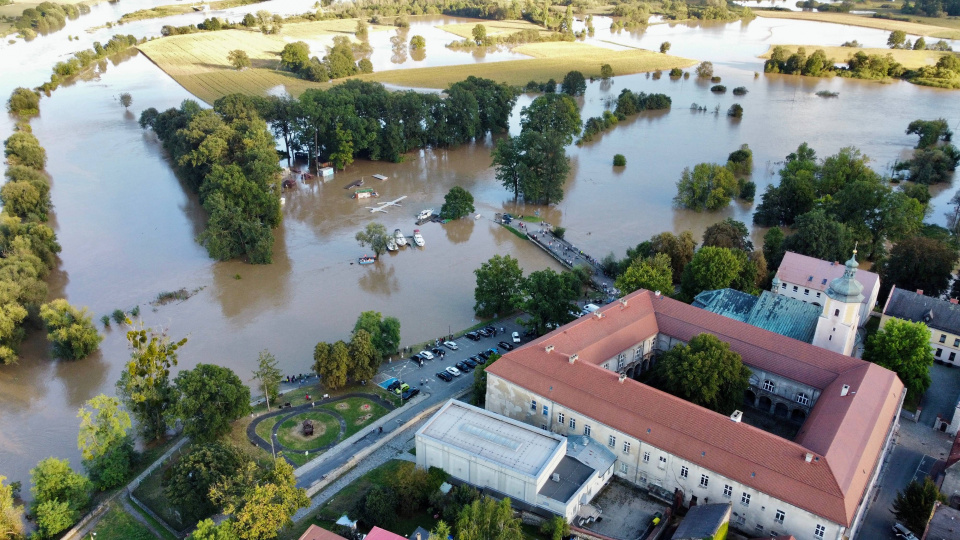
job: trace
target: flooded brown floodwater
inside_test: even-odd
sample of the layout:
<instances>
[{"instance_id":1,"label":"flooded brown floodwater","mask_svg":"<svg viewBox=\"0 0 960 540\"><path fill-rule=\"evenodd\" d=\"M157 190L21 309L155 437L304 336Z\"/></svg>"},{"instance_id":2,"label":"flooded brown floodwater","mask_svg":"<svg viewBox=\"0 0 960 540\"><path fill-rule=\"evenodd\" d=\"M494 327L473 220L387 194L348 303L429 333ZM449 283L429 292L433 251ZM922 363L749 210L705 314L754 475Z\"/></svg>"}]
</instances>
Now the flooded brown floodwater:
<instances>
[{"instance_id":1,"label":"flooded brown floodwater","mask_svg":"<svg viewBox=\"0 0 960 540\"><path fill-rule=\"evenodd\" d=\"M598 257L622 250L664 230L692 230L698 237L708 225L730 216L748 222L754 206L738 203L712 215L673 210L671 202L682 168L704 161L721 162L743 142L753 148L758 194L775 176L780 160L806 140L824 157L848 145L859 146L882 172L915 141L903 131L912 119L944 117L955 127L960 116L960 94L899 83L885 85L840 79L822 80L783 76L753 76L762 64L754 58L771 42L885 42L886 33L865 29L759 19L753 22L698 27L658 25L644 33L611 35L598 23L597 38L655 48L668 39L678 55L714 60L726 87L746 86L747 96L715 95L697 81L654 80L643 75L616 78L608 88L592 83L582 101L584 118L597 115L621 89L665 93L673 98L673 109L632 118L580 148L569 148L573 166L563 202L550 208L515 205L489 168L491 140L449 151L431 150L411 154L403 164L358 162L326 183L312 182L286 194L285 219L277 234L272 266L212 262L194 239L205 220L195 198L176 180L153 134L141 130L136 121L142 109L174 107L190 95L141 56L110 67L100 77L65 86L42 101L42 115L32 122L35 133L48 151L56 225L62 249L60 270L51 277L50 294L90 308L95 317L140 305L144 324L190 338L181 355L181 369L203 362L227 365L248 380L260 349L273 351L287 374L308 371L314 343L346 338L358 314L366 309L400 317L404 345L472 325L474 269L495 254L512 254L528 272L555 265L545 254L488 220L497 211L534 214L565 227L574 243ZM128 357L123 331L113 326L98 353L77 363L52 360L41 332L33 331L18 365L0 368L0 474L27 482L29 467L50 454L80 462L76 449L77 407L99 392L110 393ZM352 236L373 219L411 235L418 210L440 206L446 191L457 184L473 192L483 219L421 226L427 246L385 255L377 264L361 267L354 262L366 252ZM403 207L372 215L342 187L363 175L386 201L406 195ZM154 308L150 303L158 293L182 288L202 290L188 300ZM942 223L946 204L954 190L948 186L937 189L931 221ZM735 101L745 108L744 120L734 122L722 113ZM22 68L26 85L39 84L48 73ZM130 91L135 105L126 113L113 96ZM691 102L722 109L720 115L690 112ZM616 171L611 166L614 153L626 154L628 167ZM823 100L813 93L825 89L841 92L838 99ZM376 172L391 177L384 184L368 178ZM427 58L444 59L440 51L427 50ZM0 130L9 133L10 119L3 119ZM0 91L16 84L5 78ZM533 98L522 96L517 110Z\"/></svg>"}]
</instances>

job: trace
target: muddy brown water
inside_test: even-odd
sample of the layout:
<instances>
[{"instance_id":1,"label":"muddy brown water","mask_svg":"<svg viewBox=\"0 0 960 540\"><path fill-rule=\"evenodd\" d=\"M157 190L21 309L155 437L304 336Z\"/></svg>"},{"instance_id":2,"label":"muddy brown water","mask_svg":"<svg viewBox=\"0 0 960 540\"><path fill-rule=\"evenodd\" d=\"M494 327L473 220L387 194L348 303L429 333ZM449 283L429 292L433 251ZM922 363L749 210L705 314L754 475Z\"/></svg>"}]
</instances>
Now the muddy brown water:
<instances>
[{"instance_id":1,"label":"muddy brown water","mask_svg":"<svg viewBox=\"0 0 960 540\"><path fill-rule=\"evenodd\" d=\"M142 109L174 107L190 95L140 55L109 66L106 72L62 87L42 102L42 114L33 121L33 129L48 152L57 232L63 248L59 269L50 277L50 294L90 308L95 317L139 305L145 324L189 339L180 356L180 370L201 362L227 365L248 381L260 350L270 349L288 375L308 371L315 342L346 339L359 312L372 309L401 318L404 345L473 325L473 270L496 253L516 256L527 272L556 265L546 254L489 221L496 211L540 215L568 229L568 239L596 257L622 250L664 230L691 230L699 237L707 226L728 216L749 222L754 206L737 202L721 212L700 214L672 209L671 201L682 169L702 161L721 162L743 142L753 147L758 195L775 176L782 158L806 140L824 157L850 144L859 146L883 172L916 141L903 133L911 119L945 117L955 128L960 117L958 93L895 83L887 85L839 79L807 79L785 76L754 76L767 43L811 40L833 45L851 38L867 43L885 43L886 32L805 22L758 19L754 22L698 26L660 24L642 33L609 34L597 23L597 44L604 40L652 48L669 39L677 55L713 59L727 89L745 85L751 93L742 97L712 94L703 82L618 76L610 85L590 84L582 103L584 118L597 115L623 88L671 95L673 110L644 114L623 123L584 146L568 149L573 165L564 201L549 208L518 204L495 182L490 163L491 139L457 149L416 151L400 164L358 162L328 182L313 181L285 194L284 223L278 230L272 266L212 262L193 238L202 230L204 216L196 200L174 176L155 137L135 122ZM92 395L110 393L128 357L123 329L112 326L99 352L77 363L52 360L41 331L32 331L17 365L0 368L0 474L28 483L28 469L47 455L65 457L78 467L76 410ZM473 192L481 218L421 226L427 245L384 255L377 264L360 267L355 260L368 252L352 236L373 219L412 236L416 212L428 207L439 208L448 189L458 184ZM47 78L49 71L0 53L0 63L19 75L0 78L2 94L17 84L37 85ZM374 201L353 201L343 186L363 176L382 196ZM17 49L19 56L36 44L39 57L58 57L78 47L56 49L54 35ZM200 291L186 301L151 307L158 293L183 288ZM940 224L953 187L937 187L930 220ZM404 196L403 206L377 215L363 207ZM744 106L744 120L734 121L723 114L734 101ZM135 103L128 113L114 99L121 92L131 92ZM720 114L690 112L691 102L722 109ZM611 165L614 153L626 154L628 165L616 171ZM813 93L824 89L841 92L839 99L821 99ZM427 50L427 61L444 59L440 51ZM9 133L12 119L2 118L0 132ZM369 177L378 173L391 177L383 184ZM533 97L522 96L516 112Z\"/></svg>"}]
</instances>

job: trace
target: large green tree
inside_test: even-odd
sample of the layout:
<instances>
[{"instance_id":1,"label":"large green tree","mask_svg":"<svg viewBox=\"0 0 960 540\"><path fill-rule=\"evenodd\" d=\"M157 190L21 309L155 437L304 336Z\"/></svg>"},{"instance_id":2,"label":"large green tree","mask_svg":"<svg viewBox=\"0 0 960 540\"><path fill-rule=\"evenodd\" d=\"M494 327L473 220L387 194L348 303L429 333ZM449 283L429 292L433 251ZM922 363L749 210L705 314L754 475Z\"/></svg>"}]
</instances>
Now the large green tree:
<instances>
[{"instance_id":1,"label":"large green tree","mask_svg":"<svg viewBox=\"0 0 960 540\"><path fill-rule=\"evenodd\" d=\"M380 223L375 222L367 224L363 231L356 233L355 238L361 246L365 246L369 245L377 257L386 251L389 237L385 226Z\"/></svg>"},{"instance_id":2,"label":"large green tree","mask_svg":"<svg viewBox=\"0 0 960 540\"><path fill-rule=\"evenodd\" d=\"M893 504L892 510L898 521L919 536L923 534L932 513L934 505L937 501L946 502L946 497L939 490L937 486L928 476L922 482L914 480L903 490L898 492Z\"/></svg>"},{"instance_id":3,"label":"large green tree","mask_svg":"<svg viewBox=\"0 0 960 540\"><path fill-rule=\"evenodd\" d=\"M681 281L681 297L688 302L693 300L701 291L721 289L730 287L743 269L744 262L735 251L725 248L707 246L698 250L690 263L684 269Z\"/></svg>"},{"instance_id":4,"label":"large green tree","mask_svg":"<svg viewBox=\"0 0 960 540\"><path fill-rule=\"evenodd\" d=\"M13 489L9 484L5 485L6 476L0 475L0 538L12 540L18 540L23 538L24 529L23 524L23 507L14 504Z\"/></svg>"},{"instance_id":5,"label":"large green tree","mask_svg":"<svg viewBox=\"0 0 960 540\"><path fill-rule=\"evenodd\" d=\"M456 525L456 539L461 540L521 540L524 536L519 518L515 517L509 497L498 501L489 497L482 497L461 509Z\"/></svg>"},{"instance_id":6,"label":"large green tree","mask_svg":"<svg viewBox=\"0 0 960 540\"><path fill-rule=\"evenodd\" d=\"M39 95L36 91L22 87L18 87L12 92L7 104L8 111L13 114L24 115L39 114Z\"/></svg>"},{"instance_id":7,"label":"large green tree","mask_svg":"<svg viewBox=\"0 0 960 540\"><path fill-rule=\"evenodd\" d=\"M40 318L44 321L48 332L47 336L54 346L54 353L58 358L75 360L84 358L98 348L103 338L97 330L89 313L86 308L78 309L72 306L64 299L57 299L47 304L43 304L40 309Z\"/></svg>"},{"instance_id":8,"label":"large green tree","mask_svg":"<svg viewBox=\"0 0 960 540\"><path fill-rule=\"evenodd\" d=\"M710 334L699 334L690 340L689 344L676 346L662 355L654 368L650 382L656 387L693 403L724 414L730 414L739 406L749 385L750 370L742 362L740 355L730 349L727 343Z\"/></svg>"},{"instance_id":9,"label":"large green tree","mask_svg":"<svg viewBox=\"0 0 960 540\"><path fill-rule=\"evenodd\" d=\"M236 475L244 463L241 454L231 446L217 442L199 443L192 445L189 453L183 456L170 468L170 472L164 475L162 483L165 497L180 513L185 520L199 520L216 512L221 508L212 500L210 492L211 488L228 480Z\"/></svg>"},{"instance_id":10,"label":"large green tree","mask_svg":"<svg viewBox=\"0 0 960 540\"><path fill-rule=\"evenodd\" d=\"M282 377L281 370L277 367L279 363L274 356L267 349L260 352L258 360L258 369L254 371L254 379L258 381L258 389L267 398L268 412L272 404L276 404L279 393L280 382Z\"/></svg>"},{"instance_id":11,"label":"large green tree","mask_svg":"<svg viewBox=\"0 0 960 540\"><path fill-rule=\"evenodd\" d=\"M383 317L380 312L372 311L365 311L360 314L354 326L353 333L363 330L370 334L373 345L379 353L381 359L396 353L399 349L400 339L400 321L395 317Z\"/></svg>"},{"instance_id":12,"label":"large green tree","mask_svg":"<svg viewBox=\"0 0 960 540\"><path fill-rule=\"evenodd\" d=\"M672 294L673 288L673 277L670 257L663 253L659 253L653 256L645 258L637 257L630 265L623 274L616 279L615 286L623 295L641 289L645 289L653 291L661 291L666 294Z\"/></svg>"},{"instance_id":13,"label":"large green tree","mask_svg":"<svg viewBox=\"0 0 960 540\"><path fill-rule=\"evenodd\" d=\"M128 413L120 408L120 403L119 399L101 394L89 400L79 410L77 416L81 419L78 437L78 446L84 459L91 460L104 454L113 446L119 443L127 436L128 430L133 426Z\"/></svg>"},{"instance_id":14,"label":"large green tree","mask_svg":"<svg viewBox=\"0 0 960 540\"><path fill-rule=\"evenodd\" d=\"M131 351L131 359L116 385L119 397L137 421L141 435L149 441L160 437L165 433L168 423L172 419L176 401L176 393L169 383L170 368L177 365L177 350L187 342L186 337L175 342L164 333L159 335L148 328L129 330L127 337Z\"/></svg>"},{"instance_id":15,"label":"large green tree","mask_svg":"<svg viewBox=\"0 0 960 540\"><path fill-rule=\"evenodd\" d=\"M325 387L334 390L338 389L346 385L350 369L349 346L342 341L338 341L332 345L321 341L315 346L314 355L314 370L318 375Z\"/></svg>"},{"instance_id":16,"label":"large green tree","mask_svg":"<svg viewBox=\"0 0 960 540\"><path fill-rule=\"evenodd\" d=\"M478 317L490 317L496 314L505 315L513 312L518 307L520 287L523 281L523 273L516 259L508 255L495 255L473 272L476 276L475 302L474 311Z\"/></svg>"},{"instance_id":17,"label":"large green tree","mask_svg":"<svg viewBox=\"0 0 960 540\"><path fill-rule=\"evenodd\" d=\"M10 165L20 165L32 168L38 170L43 170L45 166L47 157L45 150L33 134L25 131L15 131L4 143L5 147L4 154L7 160Z\"/></svg>"},{"instance_id":18,"label":"large green tree","mask_svg":"<svg viewBox=\"0 0 960 540\"><path fill-rule=\"evenodd\" d=\"M685 268L694 257L696 245L696 241L690 231L684 231L677 235L670 232L663 232L650 238L650 254L664 253L670 257L673 276L675 280L679 280Z\"/></svg>"},{"instance_id":19,"label":"large green tree","mask_svg":"<svg viewBox=\"0 0 960 540\"><path fill-rule=\"evenodd\" d=\"M538 335L544 334L549 328L561 326L575 319L579 309L574 303L579 296L579 280L573 273L567 272L558 273L549 268L533 272L524 280L521 288L523 296L520 308L530 316L524 324Z\"/></svg>"},{"instance_id":20,"label":"large green tree","mask_svg":"<svg viewBox=\"0 0 960 540\"><path fill-rule=\"evenodd\" d=\"M721 165L705 163L700 163L692 170L685 168L680 179L677 183L677 195L674 199L674 203L679 207L686 208L699 212L705 210L713 211L727 206L732 198L739 192L737 179L730 170Z\"/></svg>"},{"instance_id":21,"label":"large green tree","mask_svg":"<svg viewBox=\"0 0 960 540\"><path fill-rule=\"evenodd\" d=\"M258 476L254 482L245 482L244 489L241 497L224 501L224 512L231 515L238 540L271 540L277 537L281 529L291 524L296 511L309 505L310 500L303 488L297 488L293 467L281 458L273 461L273 466Z\"/></svg>"},{"instance_id":22,"label":"large green tree","mask_svg":"<svg viewBox=\"0 0 960 540\"><path fill-rule=\"evenodd\" d=\"M466 216L475 211L474 204L474 197L469 191L459 186L453 186L445 196L445 201L441 209L441 217L445 219L459 219Z\"/></svg>"},{"instance_id":23,"label":"large green tree","mask_svg":"<svg viewBox=\"0 0 960 540\"><path fill-rule=\"evenodd\" d=\"M80 515L80 511L86 508L90 500L91 483L86 477L75 472L71 469L68 461L50 457L40 461L30 472L32 484L31 491L33 498L31 510L39 522L45 519L49 524L45 532L50 536L70 526Z\"/></svg>"},{"instance_id":24,"label":"large green tree","mask_svg":"<svg viewBox=\"0 0 960 540\"><path fill-rule=\"evenodd\" d=\"M953 270L956 266L960 257L956 248L946 241L919 236L902 239L892 248L889 256L883 263L879 271L881 278L881 296L885 296L893 285L910 291L921 290L928 296L937 297L948 291Z\"/></svg>"},{"instance_id":25,"label":"large green tree","mask_svg":"<svg viewBox=\"0 0 960 540\"><path fill-rule=\"evenodd\" d=\"M703 247L709 246L720 247L748 252L753 250L753 245L750 239L750 234L745 224L732 218L728 218L712 225L705 230L703 238Z\"/></svg>"},{"instance_id":26,"label":"large green tree","mask_svg":"<svg viewBox=\"0 0 960 540\"><path fill-rule=\"evenodd\" d=\"M854 239L849 227L830 218L823 209L816 209L798 217L796 221L796 232L783 240L783 247L785 251L790 251L823 260L832 261L843 261L848 259L854 246Z\"/></svg>"},{"instance_id":27,"label":"large green tree","mask_svg":"<svg viewBox=\"0 0 960 540\"><path fill-rule=\"evenodd\" d=\"M183 423L184 433L197 441L212 441L227 433L231 428L231 423L240 417L250 412L250 390L231 369L215 365L200 363L193 369L180 372L173 381L178 395L177 402L177 416Z\"/></svg>"},{"instance_id":28,"label":"large green tree","mask_svg":"<svg viewBox=\"0 0 960 540\"><path fill-rule=\"evenodd\" d=\"M373 344L371 336L366 330L361 329L353 333L349 346L349 353L351 362L349 374L349 378L355 381L363 381L373 379L379 369L381 361L381 356Z\"/></svg>"},{"instance_id":29,"label":"large green tree","mask_svg":"<svg viewBox=\"0 0 960 540\"><path fill-rule=\"evenodd\" d=\"M931 332L924 323L907 321L890 318L880 330L868 338L863 354L864 359L896 372L912 396L921 396L931 384L929 368L935 360L930 345Z\"/></svg>"}]
</instances>

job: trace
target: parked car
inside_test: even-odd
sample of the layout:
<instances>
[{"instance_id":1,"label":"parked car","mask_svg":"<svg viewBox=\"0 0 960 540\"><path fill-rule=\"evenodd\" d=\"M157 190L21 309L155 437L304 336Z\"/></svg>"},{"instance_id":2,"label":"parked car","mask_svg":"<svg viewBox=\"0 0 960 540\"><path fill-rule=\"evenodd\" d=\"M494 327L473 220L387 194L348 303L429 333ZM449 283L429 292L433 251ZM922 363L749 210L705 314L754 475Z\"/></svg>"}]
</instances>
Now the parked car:
<instances>
[{"instance_id":1,"label":"parked car","mask_svg":"<svg viewBox=\"0 0 960 540\"><path fill-rule=\"evenodd\" d=\"M393 392L398 388L404 383L400 380L398 379L394 381L389 385L388 384L387 390Z\"/></svg>"},{"instance_id":2,"label":"parked car","mask_svg":"<svg viewBox=\"0 0 960 540\"><path fill-rule=\"evenodd\" d=\"M482 328L477 331L478 334L484 337L488 337L492 335L492 331L491 331L486 328Z\"/></svg>"},{"instance_id":3,"label":"parked car","mask_svg":"<svg viewBox=\"0 0 960 540\"><path fill-rule=\"evenodd\" d=\"M489 325L484 328L490 335L495 335L497 331L496 327L492 326L493 325Z\"/></svg>"},{"instance_id":4,"label":"parked car","mask_svg":"<svg viewBox=\"0 0 960 540\"><path fill-rule=\"evenodd\" d=\"M484 363L489 358L490 354L489 352L485 351L481 352L480 352L477 356L482 359L483 359Z\"/></svg>"},{"instance_id":5,"label":"parked car","mask_svg":"<svg viewBox=\"0 0 960 540\"><path fill-rule=\"evenodd\" d=\"M486 352L490 354L501 354L499 350L497 348L493 347L490 347Z\"/></svg>"},{"instance_id":6,"label":"parked car","mask_svg":"<svg viewBox=\"0 0 960 540\"><path fill-rule=\"evenodd\" d=\"M466 363L461 361L455 364L455 367L459 370L464 373L468 373L472 371L471 367L466 364Z\"/></svg>"},{"instance_id":7,"label":"parked car","mask_svg":"<svg viewBox=\"0 0 960 540\"><path fill-rule=\"evenodd\" d=\"M500 341L498 344L499 347L507 351L511 351L514 347L510 344L505 341Z\"/></svg>"},{"instance_id":8,"label":"parked car","mask_svg":"<svg viewBox=\"0 0 960 540\"><path fill-rule=\"evenodd\" d=\"M892 527L892 530L896 537L905 540L917 540L917 537L908 529L903 525L899 523L895 523Z\"/></svg>"},{"instance_id":9,"label":"parked car","mask_svg":"<svg viewBox=\"0 0 960 540\"><path fill-rule=\"evenodd\" d=\"M421 389L417 388L412 388L405 391L402 395L402 400L407 400L419 394Z\"/></svg>"},{"instance_id":10,"label":"parked car","mask_svg":"<svg viewBox=\"0 0 960 540\"><path fill-rule=\"evenodd\" d=\"M521 343L521 339L519 334L520 333L516 331L512 333L512 340L514 344L518 344Z\"/></svg>"},{"instance_id":11,"label":"parked car","mask_svg":"<svg viewBox=\"0 0 960 540\"><path fill-rule=\"evenodd\" d=\"M427 360L431 360L435 357L434 356L431 352L423 350L425 351L419 351L419 355L423 358Z\"/></svg>"},{"instance_id":12,"label":"parked car","mask_svg":"<svg viewBox=\"0 0 960 540\"><path fill-rule=\"evenodd\" d=\"M393 391L398 395L402 395L402 394L410 389L409 385L405 383L403 383L397 388Z\"/></svg>"},{"instance_id":13,"label":"parked car","mask_svg":"<svg viewBox=\"0 0 960 540\"><path fill-rule=\"evenodd\" d=\"M447 341L443 343L444 346L452 350L458 350L458 346L455 342L451 341Z\"/></svg>"},{"instance_id":14,"label":"parked car","mask_svg":"<svg viewBox=\"0 0 960 540\"><path fill-rule=\"evenodd\" d=\"M418 355L420 354L417 354L410 357L410 360L417 364L418 366L422 366L424 362L422 358Z\"/></svg>"},{"instance_id":15,"label":"parked car","mask_svg":"<svg viewBox=\"0 0 960 540\"><path fill-rule=\"evenodd\" d=\"M480 335L476 332L470 332L466 334L465 333L465 337L473 341L479 341L480 337Z\"/></svg>"},{"instance_id":16,"label":"parked car","mask_svg":"<svg viewBox=\"0 0 960 540\"><path fill-rule=\"evenodd\" d=\"M435 357L441 357L445 356L445 350L438 347L436 347L431 349L432 352Z\"/></svg>"},{"instance_id":17,"label":"parked car","mask_svg":"<svg viewBox=\"0 0 960 540\"><path fill-rule=\"evenodd\" d=\"M464 363L471 368L475 368L478 364L478 363L471 359L466 359L462 361Z\"/></svg>"},{"instance_id":18,"label":"parked car","mask_svg":"<svg viewBox=\"0 0 960 540\"><path fill-rule=\"evenodd\" d=\"M484 364L486 360L478 355L474 355L469 358L469 359L477 364Z\"/></svg>"},{"instance_id":19,"label":"parked car","mask_svg":"<svg viewBox=\"0 0 960 540\"><path fill-rule=\"evenodd\" d=\"M456 368L451 366L446 368L446 372L455 377L456 377L460 376L461 372Z\"/></svg>"},{"instance_id":20,"label":"parked car","mask_svg":"<svg viewBox=\"0 0 960 540\"><path fill-rule=\"evenodd\" d=\"M444 381L449 382L451 381L453 377L448 373L445 371L441 371L436 373L436 376L440 379Z\"/></svg>"}]
</instances>

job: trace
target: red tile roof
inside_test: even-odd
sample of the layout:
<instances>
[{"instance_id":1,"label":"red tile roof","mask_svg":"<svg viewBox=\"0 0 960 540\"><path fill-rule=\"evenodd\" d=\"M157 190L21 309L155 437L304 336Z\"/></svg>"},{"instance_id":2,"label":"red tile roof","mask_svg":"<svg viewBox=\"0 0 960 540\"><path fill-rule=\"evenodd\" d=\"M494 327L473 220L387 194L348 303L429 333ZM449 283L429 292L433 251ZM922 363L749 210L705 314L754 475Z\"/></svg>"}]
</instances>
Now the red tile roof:
<instances>
[{"instance_id":1,"label":"red tile roof","mask_svg":"<svg viewBox=\"0 0 960 540\"><path fill-rule=\"evenodd\" d=\"M842 276L845 270L845 262L831 262L787 251L784 256L776 275L782 281L797 284L815 290L826 291L830 283L834 279ZM858 268L855 278L863 285L862 295L869 300L874 288L879 286L879 274ZM823 283L824 278L828 281Z\"/></svg>"},{"instance_id":2,"label":"red tile roof","mask_svg":"<svg viewBox=\"0 0 960 540\"><path fill-rule=\"evenodd\" d=\"M366 540L407 540L407 538L381 528L375 526L366 537Z\"/></svg>"},{"instance_id":3,"label":"red tile roof","mask_svg":"<svg viewBox=\"0 0 960 540\"><path fill-rule=\"evenodd\" d=\"M509 381L668 452L840 524L849 525L881 451L889 427L894 420L903 387L893 372L859 360L832 352L705 311L646 291L639 291L625 297L626 306L616 302L600 309L601 317L583 317L504 356L487 370L489 374ZM659 332L686 341L701 332L713 333L741 355L746 363L824 390L796 442L786 440L629 379L618 383L618 375L597 365ZM840 397L840 385L849 383L851 390L846 397ZM805 453L814 452L816 459L807 464ZM575 363L568 362L571 354L579 355ZM550 344L555 348L550 354L544 349Z\"/></svg>"},{"instance_id":4,"label":"red tile roof","mask_svg":"<svg viewBox=\"0 0 960 540\"><path fill-rule=\"evenodd\" d=\"M344 538L332 532L315 525L311 525L298 540L345 540Z\"/></svg>"}]
</instances>

